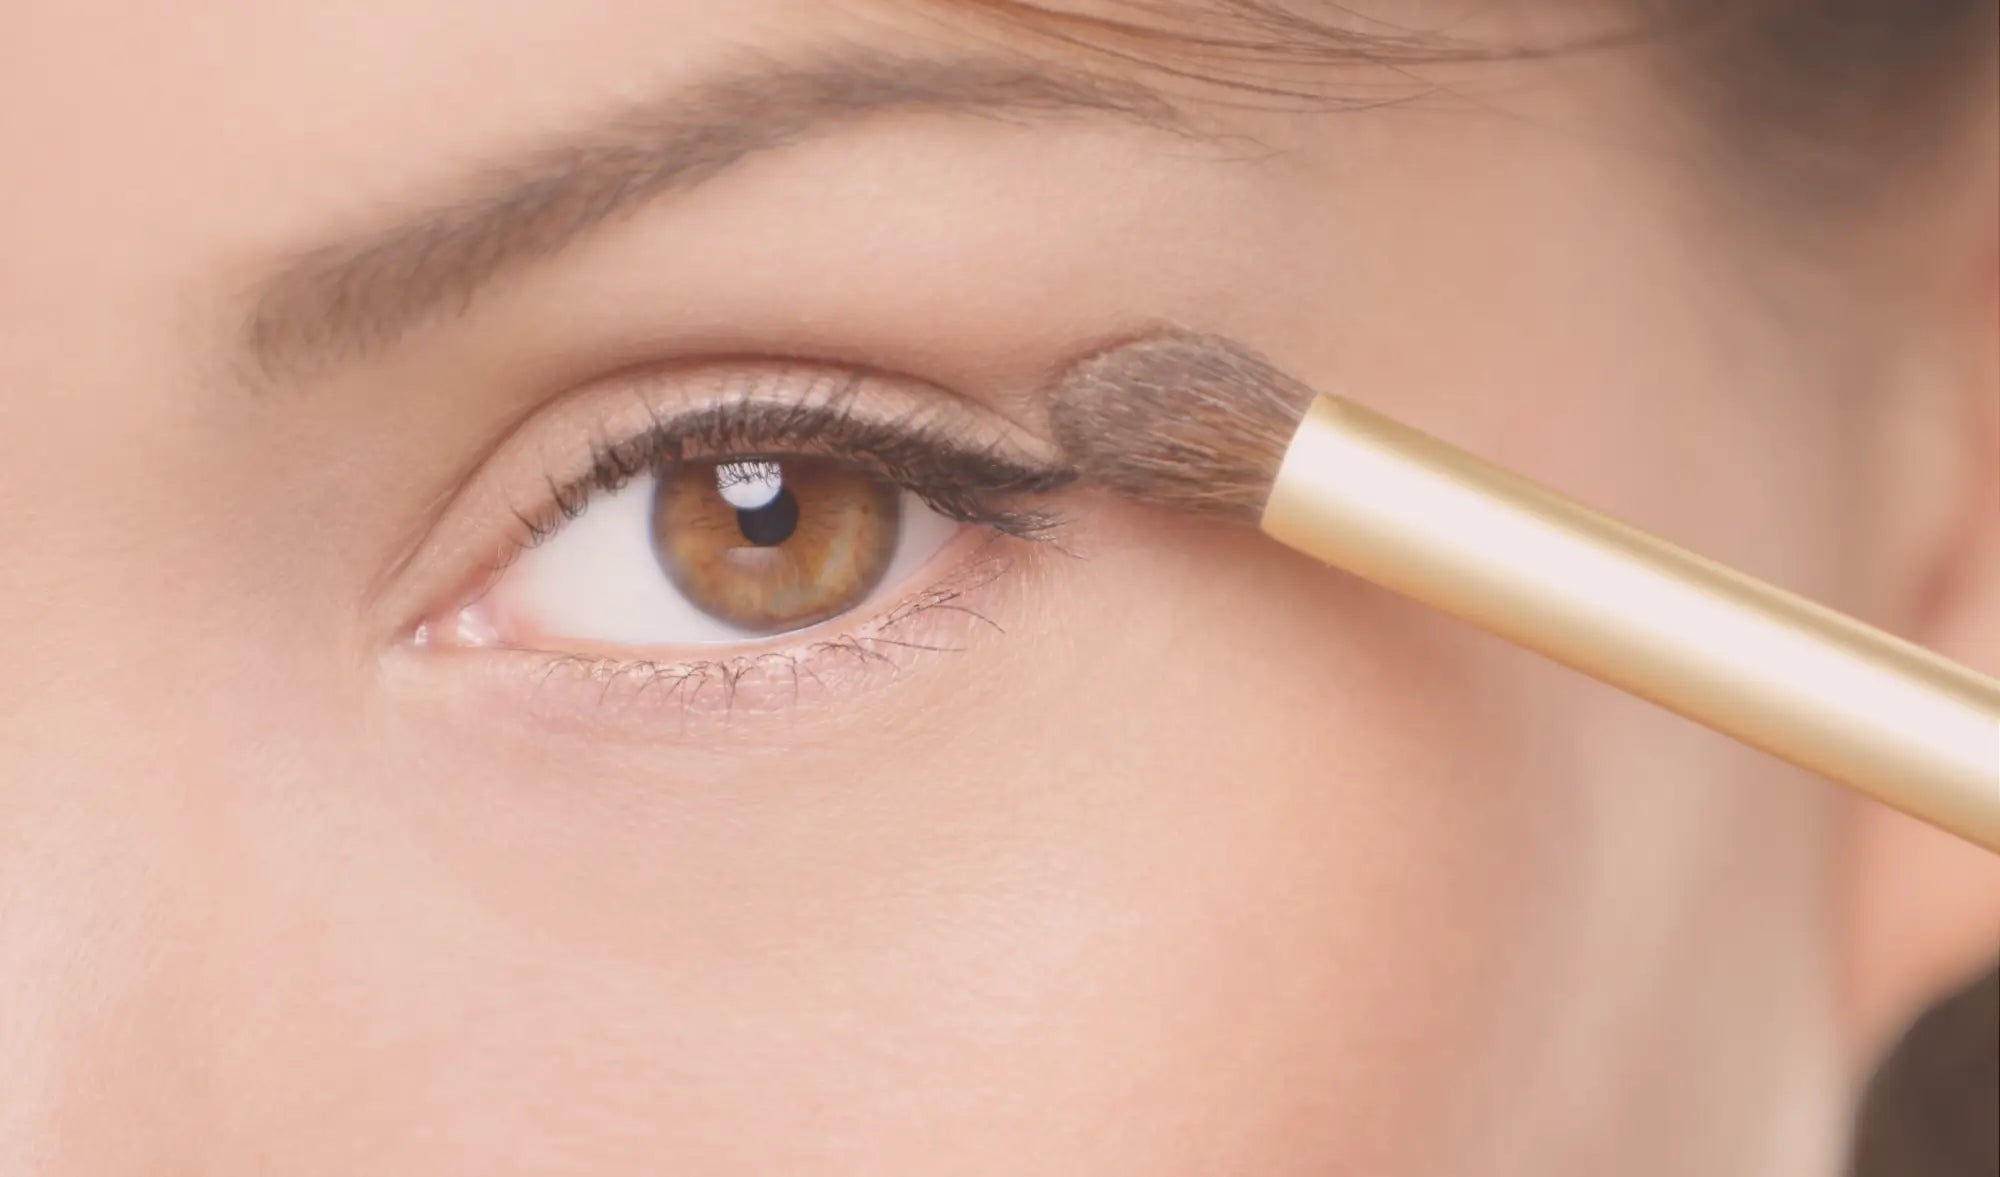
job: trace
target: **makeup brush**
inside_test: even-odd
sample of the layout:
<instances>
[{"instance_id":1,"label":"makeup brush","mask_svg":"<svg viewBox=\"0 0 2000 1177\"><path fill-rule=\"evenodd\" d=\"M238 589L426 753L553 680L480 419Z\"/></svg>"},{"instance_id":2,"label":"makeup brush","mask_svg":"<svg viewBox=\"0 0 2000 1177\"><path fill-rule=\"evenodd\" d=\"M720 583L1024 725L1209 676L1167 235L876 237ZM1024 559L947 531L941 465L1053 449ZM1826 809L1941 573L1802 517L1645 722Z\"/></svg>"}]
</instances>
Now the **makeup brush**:
<instances>
[{"instance_id":1,"label":"makeup brush","mask_svg":"<svg viewBox=\"0 0 2000 1177\"><path fill-rule=\"evenodd\" d=\"M1350 401L1315 391L1228 339L1167 332L1113 347L1075 366L1060 384L1052 406L1054 432L1082 477L1138 502L1251 525L1293 548L1447 613L1994 850L2000 852L2000 683L1891 635L1676 547Z\"/></svg>"}]
</instances>

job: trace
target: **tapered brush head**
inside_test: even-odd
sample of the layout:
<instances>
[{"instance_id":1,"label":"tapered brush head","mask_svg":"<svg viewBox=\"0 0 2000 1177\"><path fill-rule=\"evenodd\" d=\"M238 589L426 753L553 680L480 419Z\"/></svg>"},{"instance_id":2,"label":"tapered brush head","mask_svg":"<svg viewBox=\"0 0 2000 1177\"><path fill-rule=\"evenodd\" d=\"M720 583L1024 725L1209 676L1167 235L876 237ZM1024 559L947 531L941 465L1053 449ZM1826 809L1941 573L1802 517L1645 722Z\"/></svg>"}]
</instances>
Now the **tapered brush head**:
<instances>
[{"instance_id":1,"label":"tapered brush head","mask_svg":"<svg viewBox=\"0 0 2000 1177\"><path fill-rule=\"evenodd\" d=\"M1115 345L1076 364L1058 384L1051 406L1053 436L1081 477L1131 500L1180 512L1255 525L1260 519L1283 458L1316 393L1250 349L1225 338L1171 330Z\"/></svg>"}]
</instances>

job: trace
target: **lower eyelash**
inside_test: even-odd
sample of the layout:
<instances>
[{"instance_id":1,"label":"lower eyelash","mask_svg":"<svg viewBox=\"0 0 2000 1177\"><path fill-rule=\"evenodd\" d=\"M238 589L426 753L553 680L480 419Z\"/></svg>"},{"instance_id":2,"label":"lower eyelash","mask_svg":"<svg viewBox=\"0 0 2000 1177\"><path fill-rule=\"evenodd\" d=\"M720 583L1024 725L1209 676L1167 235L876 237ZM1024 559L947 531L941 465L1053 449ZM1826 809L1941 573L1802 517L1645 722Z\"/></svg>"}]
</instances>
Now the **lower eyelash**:
<instances>
[{"instance_id":1,"label":"lower eyelash","mask_svg":"<svg viewBox=\"0 0 2000 1177\"><path fill-rule=\"evenodd\" d=\"M728 715L740 709L781 710L795 703L807 685L828 687L827 677L837 672L900 671L913 655L964 652L968 647L959 641L926 640L910 632L917 621L955 613L977 628L1004 635L1004 628L970 602L975 596L1016 571L1017 557L992 548L1006 543L1008 537L996 534L959 572L905 600L860 631L811 640L793 648L744 654L728 658L673 661L550 653L542 656L534 675L538 688L550 688L558 679L597 685L599 706L661 707L680 712Z\"/></svg>"}]
</instances>

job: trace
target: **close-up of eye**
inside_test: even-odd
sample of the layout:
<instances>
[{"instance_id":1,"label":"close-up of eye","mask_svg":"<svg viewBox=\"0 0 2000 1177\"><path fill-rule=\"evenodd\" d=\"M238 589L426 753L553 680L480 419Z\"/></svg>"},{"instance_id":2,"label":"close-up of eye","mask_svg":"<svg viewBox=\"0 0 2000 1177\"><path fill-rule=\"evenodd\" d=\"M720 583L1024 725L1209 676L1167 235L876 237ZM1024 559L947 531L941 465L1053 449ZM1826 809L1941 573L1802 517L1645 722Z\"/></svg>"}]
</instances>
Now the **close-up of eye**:
<instances>
[{"instance_id":1,"label":"close-up of eye","mask_svg":"<svg viewBox=\"0 0 2000 1177\"><path fill-rule=\"evenodd\" d=\"M676 462L583 503L577 513L523 553L473 606L464 628L504 645L664 648L745 642L809 627L854 611L882 591L893 591L935 556L963 525L931 509L918 495L850 463L814 455Z\"/></svg>"},{"instance_id":2,"label":"close-up of eye","mask_svg":"<svg viewBox=\"0 0 2000 1177\"><path fill-rule=\"evenodd\" d=\"M1013 427L951 394L902 377L821 365L738 362L623 372L559 400L471 479L472 491L447 519L492 559L449 583L464 586L425 609L415 646L575 657L600 672L759 659L794 642L856 650L856 630L909 615L980 556L1051 539L1062 517L1053 497L1071 473Z\"/></svg>"},{"instance_id":3,"label":"close-up of eye","mask_svg":"<svg viewBox=\"0 0 2000 1177\"><path fill-rule=\"evenodd\" d=\"M1216 1177L2000 1177L2000 29L1996 0L390 0L353 4L0 0L0 281L0 1177Z\"/></svg>"}]
</instances>

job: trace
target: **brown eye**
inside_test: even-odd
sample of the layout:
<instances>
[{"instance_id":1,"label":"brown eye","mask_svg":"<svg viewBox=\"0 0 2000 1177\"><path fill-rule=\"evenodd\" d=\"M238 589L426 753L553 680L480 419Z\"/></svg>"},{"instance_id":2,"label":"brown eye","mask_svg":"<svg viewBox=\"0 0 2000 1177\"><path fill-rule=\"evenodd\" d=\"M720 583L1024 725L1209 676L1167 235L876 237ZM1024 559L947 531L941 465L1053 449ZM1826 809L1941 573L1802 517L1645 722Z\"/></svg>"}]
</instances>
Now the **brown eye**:
<instances>
[{"instance_id":1,"label":"brown eye","mask_svg":"<svg viewBox=\"0 0 2000 1177\"><path fill-rule=\"evenodd\" d=\"M702 612L750 632L775 633L811 625L854 608L880 583L895 553L900 526L900 490L882 480L827 458L789 457L678 464L661 475L652 516L653 545L659 564L680 591Z\"/></svg>"}]
</instances>

